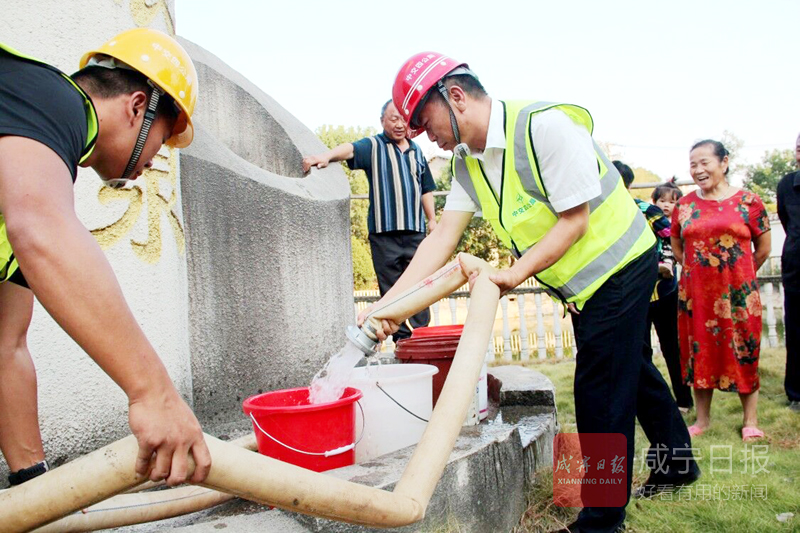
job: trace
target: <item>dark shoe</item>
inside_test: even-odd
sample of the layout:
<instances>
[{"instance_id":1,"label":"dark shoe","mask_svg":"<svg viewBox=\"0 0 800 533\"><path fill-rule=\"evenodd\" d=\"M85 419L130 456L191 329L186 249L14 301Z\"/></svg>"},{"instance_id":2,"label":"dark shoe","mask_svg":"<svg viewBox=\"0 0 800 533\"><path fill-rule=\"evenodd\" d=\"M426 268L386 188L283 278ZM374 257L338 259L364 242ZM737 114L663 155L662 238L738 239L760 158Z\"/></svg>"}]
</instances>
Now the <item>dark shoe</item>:
<instances>
[{"instance_id":1,"label":"dark shoe","mask_svg":"<svg viewBox=\"0 0 800 533\"><path fill-rule=\"evenodd\" d=\"M587 530L582 530L576 521L563 528L551 533L580 533ZM623 524L616 529L614 533L619 533L625 531L625 525Z\"/></svg>"},{"instance_id":2,"label":"dark shoe","mask_svg":"<svg viewBox=\"0 0 800 533\"><path fill-rule=\"evenodd\" d=\"M699 468L680 477L671 479L666 478L662 475L651 473L646 482L634 491L633 497L638 498L651 498L656 495L663 492L673 492L684 486L694 483L701 475Z\"/></svg>"}]
</instances>

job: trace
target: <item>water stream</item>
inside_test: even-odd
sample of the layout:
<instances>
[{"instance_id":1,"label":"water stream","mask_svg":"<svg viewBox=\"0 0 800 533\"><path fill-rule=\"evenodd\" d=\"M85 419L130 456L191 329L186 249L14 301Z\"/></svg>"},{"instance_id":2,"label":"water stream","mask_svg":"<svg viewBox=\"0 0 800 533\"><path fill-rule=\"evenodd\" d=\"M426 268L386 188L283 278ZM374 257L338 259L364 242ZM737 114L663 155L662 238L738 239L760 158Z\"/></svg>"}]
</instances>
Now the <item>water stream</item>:
<instances>
[{"instance_id":1,"label":"water stream","mask_svg":"<svg viewBox=\"0 0 800 533\"><path fill-rule=\"evenodd\" d=\"M338 400L342 395L353 370L365 353L349 340L342 349L330 358L326 364L314 377L310 386L309 397L309 403L315 404L332 402Z\"/></svg>"}]
</instances>

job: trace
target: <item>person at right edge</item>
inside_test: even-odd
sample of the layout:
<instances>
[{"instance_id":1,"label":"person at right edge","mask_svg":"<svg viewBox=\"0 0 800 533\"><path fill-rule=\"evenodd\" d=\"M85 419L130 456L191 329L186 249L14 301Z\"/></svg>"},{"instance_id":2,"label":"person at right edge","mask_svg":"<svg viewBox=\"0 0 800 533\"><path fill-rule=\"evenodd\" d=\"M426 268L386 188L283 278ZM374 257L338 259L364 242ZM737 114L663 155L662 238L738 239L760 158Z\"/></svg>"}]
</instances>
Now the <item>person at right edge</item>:
<instances>
[{"instance_id":1,"label":"person at right edge","mask_svg":"<svg viewBox=\"0 0 800 533\"><path fill-rule=\"evenodd\" d=\"M643 488L646 495L695 481L700 472L691 454L688 432L668 387L656 368L642 356L647 312L657 274L656 239L623 184L615 167L591 139L592 119L587 110L574 105L536 101L502 101L491 98L467 65L439 53L425 52L412 56L399 70L393 88L393 100L416 136L423 131L442 149L454 151L452 189L437 227L421 244L408 269L382 300L389 301L442 266L451 256L472 217L479 209L501 239L519 257L512 267L491 277L504 294L534 274L551 295L565 303L572 314L578 346L574 394L579 433L621 433L627 438L627 497L631 493L635 421L637 414L653 449L660 448L660 472L652 474ZM564 532L616 532L623 527L625 508L621 507L584 507ZM384 338L399 326L386 320L377 336ZM369 309L358 317L361 324Z\"/></svg>"},{"instance_id":2,"label":"person at right edge","mask_svg":"<svg viewBox=\"0 0 800 533\"><path fill-rule=\"evenodd\" d=\"M800 170L788 174L782 178L777 187L777 211L786 236L783 246L781 260L781 273L784 290L784 301L786 348L786 371L784 385L790 409L800 414ZM800 167L800 134L796 139L795 156L798 167Z\"/></svg>"}]
</instances>

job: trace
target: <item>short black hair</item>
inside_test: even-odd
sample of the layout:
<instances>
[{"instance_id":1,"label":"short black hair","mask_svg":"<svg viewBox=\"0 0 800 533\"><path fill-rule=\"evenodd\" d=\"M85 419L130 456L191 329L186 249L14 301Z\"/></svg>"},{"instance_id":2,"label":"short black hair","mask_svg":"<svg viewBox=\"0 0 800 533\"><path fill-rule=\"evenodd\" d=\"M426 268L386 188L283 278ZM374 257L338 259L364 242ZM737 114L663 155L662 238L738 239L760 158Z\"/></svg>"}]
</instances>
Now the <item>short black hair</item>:
<instances>
[{"instance_id":1,"label":"short black hair","mask_svg":"<svg viewBox=\"0 0 800 533\"><path fill-rule=\"evenodd\" d=\"M380 114L381 120L384 118L386 110L388 107L393 101L392 99L388 99L383 105L381 109L381 116Z\"/></svg>"},{"instance_id":2,"label":"short black hair","mask_svg":"<svg viewBox=\"0 0 800 533\"><path fill-rule=\"evenodd\" d=\"M476 99L482 99L489 95L477 77L469 74L456 74L458 75L448 76L442 80L447 88L457 85L463 89L465 93ZM418 128L417 120L422 109L426 104L430 100L445 102L444 96L439 92L438 83L431 87L418 104L412 117L410 126L414 129Z\"/></svg>"},{"instance_id":3,"label":"short black hair","mask_svg":"<svg viewBox=\"0 0 800 533\"><path fill-rule=\"evenodd\" d=\"M681 198L683 194L679 187L672 181L669 181L656 187L651 196L653 202L657 202L660 198L669 197L671 200L676 201Z\"/></svg>"},{"instance_id":4,"label":"short black hair","mask_svg":"<svg viewBox=\"0 0 800 533\"><path fill-rule=\"evenodd\" d=\"M116 68L112 69L92 65L84 68L72 74L71 78L90 94L102 98L112 98L124 94L130 94L137 91L141 91L150 96L153 87L148 83L148 78L143 74L134 70L123 68ZM172 97L162 91L156 111L157 115L175 119L179 116L179 111Z\"/></svg>"},{"instance_id":5,"label":"short black hair","mask_svg":"<svg viewBox=\"0 0 800 533\"><path fill-rule=\"evenodd\" d=\"M699 147L708 145L711 146L714 154L721 163L725 156L729 156L729 152L724 146L721 142L714 140L710 139L706 139L698 142L694 144L690 150L690 154L694 150ZM730 169L730 165L725 171L725 175L727 175Z\"/></svg>"},{"instance_id":6,"label":"short black hair","mask_svg":"<svg viewBox=\"0 0 800 533\"><path fill-rule=\"evenodd\" d=\"M618 160L615 160L611 162L617 169L621 175L626 188L630 188L631 185L635 178L634 174L631 168L626 164Z\"/></svg>"},{"instance_id":7,"label":"short black hair","mask_svg":"<svg viewBox=\"0 0 800 533\"><path fill-rule=\"evenodd\" d=\"M454 85L457 85L462 88L464 92L475 98L482 98L488 96L487 91L481 83L475 76L468 74L457 74L459 75L448 76L443 79L444 84L448 88ZM444 100L438 88L435 86L428 91L428 98L437 98Z\"/></svg>"}]
</instances>

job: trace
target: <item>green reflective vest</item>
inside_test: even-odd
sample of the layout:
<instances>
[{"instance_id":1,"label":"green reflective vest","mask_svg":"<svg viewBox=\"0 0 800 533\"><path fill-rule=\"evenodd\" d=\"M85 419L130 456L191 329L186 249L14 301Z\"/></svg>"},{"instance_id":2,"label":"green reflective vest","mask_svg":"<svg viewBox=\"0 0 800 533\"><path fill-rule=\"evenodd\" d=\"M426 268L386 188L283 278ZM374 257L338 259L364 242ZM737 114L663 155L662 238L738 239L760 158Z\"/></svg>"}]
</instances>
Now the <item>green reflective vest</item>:
<instances>
[{"instance_id":1,"label":"green reflective vest","mask_svg":"<svg viewBox=\"0 0 800 533\"><path fill-rule=\"evenodd\" d=\"M84 162L90 155L94 148L99 127L96 112L90 98L69 76L52 66L19 52L7 45L0 43L0 49L23 60L43 66L60 74L80 93L84 100L87 123L87 138L79 162ZM0 212L0 283L5 281L18 269L18 264L7 236L5 220Z\"/></svg>"},{"instance_id":2,"label":"green reflective vest","mask_svg":"<svg viewBox=\"0 0 800 533\"><path fill-rule=\"evenodd\" d=\"M585 127L592 134L593 122L588 110L574 105L546 102L504 101L506 140L500 195L494 194L480 160L470 157L462 159L454 157L451 161L453 176L482 210L483 218L488 220L503 243L519 257L542 238L557 223L558 215L548 199L546 188L540 176L537 156L530 135L530 120L538 113L555 108L561 110L574 122ZM607 279L653 246L655 238L643 216L626 189L618 171L595 142L601 194L588 202L590 211L588 230L555 264L537 274L536 278L546 287L549 293L563 301L575 303L579 310Z\"/></svg>"}]
</instances>

